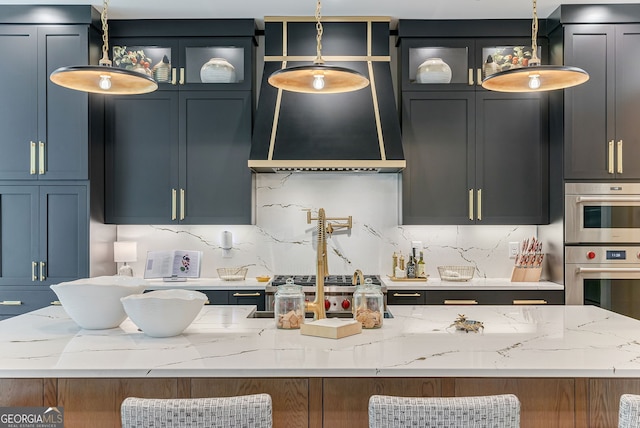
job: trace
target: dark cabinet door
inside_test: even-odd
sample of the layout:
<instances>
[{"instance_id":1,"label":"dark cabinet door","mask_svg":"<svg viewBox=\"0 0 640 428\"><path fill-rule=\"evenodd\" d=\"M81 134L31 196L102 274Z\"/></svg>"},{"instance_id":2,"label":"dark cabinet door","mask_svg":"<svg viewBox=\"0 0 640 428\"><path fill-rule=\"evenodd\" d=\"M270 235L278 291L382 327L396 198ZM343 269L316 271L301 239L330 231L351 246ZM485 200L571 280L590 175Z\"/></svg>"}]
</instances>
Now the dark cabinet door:
<instances>
[{"instance_id":1,"label":"dark cabinet door","mask_svg":"<svg viewBox=\"0 0 640 428\"><path fill-rule=\"evenodd\" d=\"M476 178L475 182L476 196L476 219L478 224L544 224L549 222L548 203L548 153L549 149L547 123L547 99L545 95L538 93L509 94L487 91L477 94L476 103Z\"/></svg>"},{"instance_id":2,"label":"dark cabinet door","mask_svg":"<svg viewBox=\"0 0 640 428\"><path fill-rule=\"evenodd\" d=\"M86 185L54 185L50 186L40 186L40 220L40 249L38 273L40 284L53 284L89 276L89 211Z\"/></svg>"},{"instance_id":3,"label":"dark cabinet door","mask_svg":"<svg viewBox=\"0 0 640 428\"><path fill-rule=\"evenodd\" d=\"M475 170L475 92L404 92L402 111L403 146L408 167L403 171L403 224L472 224L474 219L473 212L473 201L470 202L469 194L474 192Z\"/></svg>"},{"instance_id":4,"label":"dark cabinet door","mask_svg":"<svg viewBox=\"0 0 640 428\"><path fill-rule=\"evenodd\" d=\"M231 305L253 305L257 306L257 310L261 311L265 311L265 292L260 290L239 290L237 291L229 291L228 303Z\"/></svg>"},{"instance_id":5,"label":"dark cabinet door","mask_svg":"<svg viewBox=\"0 0 640 428\"><path fill-rule=\"evenodd\" d=\"M89 276L89 239L87 185L43 185L39 186L9 185L0 187L0 286L41 286Z\"/></svg>"},{"instance_id":6,"label":"dark cabinet door","mask_svg":"<svg viewBox=\"0 0 640 428\"><path fill-rule=\"evenodd\" d=\"M38 151L38 179L56 180L63 179L88 180L88 139L89 131L88 94L82 92L61 87L51 82L48 76L57 68L65 66L88 64L88 27L81 25L73 26L39 26L38 31Z\"/></svg>"},{"instance_id":7,"label":"dark cabinet door","mask_svg":"<svg viewBox=\"0 0 640 428\"><path fill-rule=\"evenodd\" d=\"M399 290L387 289L387 305L423 305L427 302L425 300L426 290Z\"/></svg>"},{"instance_id":8,"label":"dark cabinet door","mask_svg":"<svg viewBox=\"0 0 640 428\"><path fill-rule=\"evenodd\" d=\"M638 73L633 70L638 68L638 58L640 58L640 25L618 25L616 29L616 69L615 112L616 116L615 123L616 136L615 141L616 158L615 163L615 173L617 179L640 179L640 121L637 114L640 110L640 82L638 78Z\"/></svg>"},{"instance_id":9,"label":"dark cabinet door","mask_svg":"<svg viewBox=\"0 0 640 428\"><path fill-rule=\"evenodd\" d=\"M167 224L178 221L178 200L179 194L178 169L178 93L169 91L158 91L150 94L112 97L107 100L106 117L105 171L106 175L105 191L106 207L105 218L108 223L144 224Z\"/></svg>"},{"instance_id":10,"label":"dark cabinet door","mask_svg":"<svg viewBox=\"0 0 640 428\"><path fill-rule=\"evenodd\" d=\"M251 135L251 106L250 91L180 91L180 189L186 193L181 195L180 216L181 223L196 224L249 224L251 220L251 173L247 166L250 149Z\"/></svg>"},{"instance_id":11,"label":"dark cabinet door","mask_svg":"<svg viewBox=\"0 0 640 428\"><path fill-rule=\"evenodd\" d=\"M38 279L34 276L37 271L39 261L38 257L39 251L39 212L38 208L39 202L38 186L25 186L3 185L0 189L0 286L34 285Z\"/></svg>"},{"instance_id":12,"label":"dark cabinet door","mask_svg":"<svg viewBox=\"0 0 640 428\"><path fill-rule=\"evenodd\" d=\"M615 25L570 25L565 28L565 43L564 47L565 63L581 68L589 73L589 80L585 83L573 88L566 89L564 99L565 113L564 160L564 178L569 179L611 179L615 177L615 99Z\"/></svg>"},{"instance_id":13,"label":"dark cabinet door","mask_svg":"<svg viewBox=\"0 0 640 428\"><path fill-rule=\"evenodd\" d=\"M9 25L0 26L0 55L5 59L0 66L2 77L0 81L0 91L2 95L0 121L0 128L2 132L0 139L0 179L26 179L35 178L35 156L37 143L38 79L38 70L36 34L36 27L28 27Z\"/></svg>"},{"instance_id":14,"label":"dark cabinet door","mask_svg":"<svg viewBox=\"0 0 640 428\"><path fill-rule=\"evenodd\" d=\"M4 130L0 144L3 152L0 161L0 179L88 179L88 94L58 86L49 81L49 74L59 67L88 63L88 35L86 26L0 26L0 55L6 59L2 67L2 81L0 85L2 113L0 117L0 129Z\"/></svg>"}]
</instances>

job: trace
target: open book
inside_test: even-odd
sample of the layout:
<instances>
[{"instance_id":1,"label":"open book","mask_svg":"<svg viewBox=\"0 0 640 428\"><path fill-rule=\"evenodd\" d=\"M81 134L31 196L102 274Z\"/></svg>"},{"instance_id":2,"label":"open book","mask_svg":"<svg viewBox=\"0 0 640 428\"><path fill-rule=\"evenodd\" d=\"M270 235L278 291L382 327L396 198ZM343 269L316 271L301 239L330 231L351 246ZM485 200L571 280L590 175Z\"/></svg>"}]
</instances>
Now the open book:
<instances>
[{"instance_id":1,"label":"open book","mask_svg":"<svg viewBox=\"0 0 640 428\"><path fill-rule=\"evenodd\" d=\"M176 278L200 278L200 272L202 251L190 250L176 250L172 251L151 251L147 252L147 258L145 266L144 279L156 278L163 278L167 279Z\"/></svg>"}]
</instances>

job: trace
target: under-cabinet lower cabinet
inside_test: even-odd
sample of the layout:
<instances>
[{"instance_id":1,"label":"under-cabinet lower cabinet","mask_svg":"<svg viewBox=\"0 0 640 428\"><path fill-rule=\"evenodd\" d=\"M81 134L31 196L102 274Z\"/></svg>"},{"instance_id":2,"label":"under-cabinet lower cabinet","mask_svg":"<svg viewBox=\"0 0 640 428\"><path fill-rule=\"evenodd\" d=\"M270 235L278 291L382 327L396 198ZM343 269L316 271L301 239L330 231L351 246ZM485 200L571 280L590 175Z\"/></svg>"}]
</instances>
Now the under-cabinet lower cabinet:
<instances>
[{"instance_id":1,"label":"under-cabinet lower cabinet","mask_svg":"<svg viewBox=\"0 0 640 428\"><path fill-rule=\"evenodd\" d=\"M426 304L425 296L427 291L423 290L395 290L387 289L387 305L422 305Z\"/></svg>"},{"instance_id":2,"label":"under-cabinet lower cabinet","mask_svg":"<svg viewBox=\"0 0 640 428\"><path fill-rule=\"evenodd\" d=\"M428 305L526 305L553 304L564 304L564 290L557 290L427 290L424 302Z\"/></svg>"},{"instance_id":3,"label":"under-cabinet lower cabinet","mask_svg":"<svg viewBox=\"0 0 640 428\"><path fill-rule=\"evenodd\" d=\"M106 120L105 215L107 223L128 224L251 224L251 173L247 165L251 140L252 101L250 91L157 91L149 94L131 96L111 97L107 100Z\"/></svg>"},{"instance_id":4,"label":"under-cabinet lower cabinet","mask_svg":"<svg viewBox=\"0 0 640 428\"><path fill-rule=\"evenodd\" d=\"M264 290L199 290L203 293L206 294L208 299L206 304L215 305L255 305L259 311L265 311L265 294Z\"/></svg>"},{"instance_id":5,"label":"under-cabinet lower cabinet","mask_svg":"<svg viewBox=\"0 0 640 428\"><path fill-rule=\"evenodd\" d=\"M87 185L16 185L0 185L0 316L13 316L43 307L56 300L48 285L89 276L89 216L87 192Z\"/></svg>"},{"instance_id":6,"label":"under-cabinet lower cabinet","mask_svg":"<svg viewBox=\"0 0 640 428\"><path fill-rule=\"evenodd\" d=\"M402 92L402 118L403 140L407 166L403 173L403 224L548 224L548 166L547 97L538 93L511 94L492 92L454 91L440 92L416 92Z\"/></svg>"}]
</instances>

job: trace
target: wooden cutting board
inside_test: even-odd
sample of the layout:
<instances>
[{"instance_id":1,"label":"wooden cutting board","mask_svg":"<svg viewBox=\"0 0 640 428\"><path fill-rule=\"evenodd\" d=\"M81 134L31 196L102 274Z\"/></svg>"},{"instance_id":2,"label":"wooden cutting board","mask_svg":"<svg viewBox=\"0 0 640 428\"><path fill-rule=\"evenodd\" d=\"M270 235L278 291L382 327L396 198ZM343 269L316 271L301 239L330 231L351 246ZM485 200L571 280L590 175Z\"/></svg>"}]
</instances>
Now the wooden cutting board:
<instances>
[{"instance_id":1,"label":"wooden cutting board","mask_svg":"<svg viewBox=\"0 0 640 428\"><path fill-rule=\"evenodd\" d=\"M330 338L337 339L361 333L362 331L362 327L361 323L353 319L347 320L336 318L329 318L325 319L302 323L300 329L301 334L311 336Z\"/></svg>"}]
</instances>

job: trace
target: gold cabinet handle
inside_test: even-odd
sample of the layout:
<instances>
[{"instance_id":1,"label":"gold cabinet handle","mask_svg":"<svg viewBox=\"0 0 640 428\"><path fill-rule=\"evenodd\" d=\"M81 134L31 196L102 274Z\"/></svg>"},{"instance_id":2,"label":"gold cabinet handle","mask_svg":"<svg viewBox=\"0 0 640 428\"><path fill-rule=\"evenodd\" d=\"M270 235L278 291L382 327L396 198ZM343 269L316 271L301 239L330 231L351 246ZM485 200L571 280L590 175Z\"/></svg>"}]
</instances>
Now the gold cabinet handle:
<instances>
[{"instance_id":1,"label":"gold cabinet handle","mask_svg":"<svg viewBox=\"0 0 640 428\"><path fill-rule=\"evenodd\" d=\"M172 85L176 85L177 79L177 72L176 68L172 68L171 74L172 73L171 83Z\"/></svg>"},{"instance_id":2,"label":"gold cabinet handle","mask_svg":"<svg viewBox=\"0 0 640 428\"><path fill-rule=\"evenodd\" d=\"M394 293L393 296L396 297L421 297L421 293Z\"/></svg>"},{"instance_id":3,"label":"gold cabinet handle","mask_svg":"<svg viewBox=\"0 0 640 428\"><path fill-rule=\"evenodd\" d=\"M542 299L527 299L523 300L513 300L513 305L538 305L545 304L549 303L546 300Z\"/></svg>"},{"instance_id":4,"label":"gold cabinet handle","mask_svg":"<svg viewBox=\"0 0 640 428\"><path fill-rule=\"evenodd\" d=\"M235 293L234 292L233 297L259 297L261 294L258 292L254 292L256 293Z\"/></svg>"},{"instance_id":5,"label":"gold cabinet handle","mask_svg":"<svg viewBox=\"0 0 640 428\"><path fill-rule=\"evenodd\" d=\"M180 189L180 220L184 220L185 216L185 191L184 189Z\"/></svg>"},{"instance_id":6,"label":"gold cabinet handle","mask_svg":"<svg viewBox=\"0 0 640 428\"><path fill-rule=\"evenodd\" d=\"M478 189L477 192L477 220L480 221L482 220L482 189Z\"/></svg>"},{"instance_id":7,"label":"gold cabinet handle","mask_svg":"<svg viewBox=\"0 0 640 428\"><path fill-rule=\"evenodd\" d=\"M443 304L448 305L476 305L479 303L475 300L444 300Z\"/></svg>"},{"instance_id":8,"label":"gold cabinet handle","mask_svg":"<svg viewBox=\"0 0 640 428\"><path fill-rule=\"evenodd\" d=\"M608 173L610 174L614 174L614 141L612 140L608 142Z\"/></svg>"},{"instance_id":9,"label":"gold cabinet handle","mask_svg":"<svg viewBox=\"0 0 640 428\"><path fill-rule=\"evenodd\" d=\"M50 305L57 306L61 306L61 302L59 300L55 300L55 301L50 302Z\"/></svg>"},{"instance_id":10,"label":"gold cabinet handle","mask_svg":"<svg viewBox=\"0 0 640 428\"><path fill-rule=\"evenodd\" d=\"M482 72L481 68L477 68L477 80L476 80L478 85L481 85L482 81Z\"/></svg>"},{"instance_id":11,"label":"gold cabinet handle","mask_svg":"<svg viewBox=\"0 0 640 428\"><path fill-rule=\"evenodd\" d=\"M623 172L623 142L624 141L620 140L617 143L617 173L622 174Z\"/></svg>"},{"instance_id":12,"label":"gold cabinet handle","mask_svg":"<svg viewBox=\"0 0 640 428\"><path fill-rule=\"evenodd\" d=\"M180 68L180 78L179 83L180 85L184 85L185 83L185 73L184 68Z\"/></svg>"},{"instance_id":13,"label":"gold cabinet handle","mask_svg":"<svg viewBox=\"0 0 640 428\"><path fill-rule=\"evenodd\" d=\"M473 86L474 84L473 74L473 70L474 69L470 68L468 70L468 84L469 86Z\"/></svg>"},{"instance_id":14,"label":"gold cabinet handle","mask_svg":"<svg viewBox=\"0 0 640 428\"><path fill-rule=\"evenodd\" d=\"M176 212L177 210L176 206L177 200L177 196L176 189L172 189L171 192L171 216L171 220L176 220L176 216L177 216Z\"/></svg>"},{"instance_id":15,"label":"gold cabinet handle","mask_svg":"<svg viewBox=\"0 0 640 428\"><path fill-rule=\"evenodd\" d=\"M38 161L39 167L39 174L45 174L45 158L46 160L45 153L45 143L41 141L38 142L39 148L39 152L38 157L39 157Z\"/></svg>"},{"instance_id":16,"label":"gold cabinet handle","mask_svg":"<svg viewBox=\"0 0 640 428\"><path fill-rule=\"evenodd\" d=\"M0 305L3 306L19 306L23 305L23 302L18 300L12 301L14 300L7 300L3 301L0 301Z\"/></svg>"},{"instance_id":17,"label":"gold cabinet handle","mask_svg":"<svg viewBox=\"0 0 640 428\"><path fill-rule=\"evenodd\" d=\"M36 281L38 280L37 271L37 262L33 261L32 262L32 281Z\"/></svg>"},{"instance_id":18,"label":"gold cabinet handle","mask_svg":"<svg viewBox=\"0 0 640 428\"><path fill-rule=\"evenodd\" d=\"M36 173L36 144L34 141L30 141L30 175L35 175Z\"/></svg>"},{"instance_id":19,"label":"gold cabinet handle","mask_svg":"<svg viewBox=\"0 0 640 428\"><path fill-rule=\"evenodd\" d=\"M45 272L46 274L45 266L46 268L46 263L44 262L40 262L40 270L39 268L40 274L40 281L45 281L46 277Z\"/></svg>"},{"instance_id":20,"label":"gold cabinet handle","mask_svg":"<svg viewBox=\"0 0 640 428\"><path fill-rule=\"evenodd\" d=\"M473 189L469 189L468 196L469 199L468 204L469 215L468 216L470 221L473 221L474 217L473 216L473 212L474 200Z\"/></svg>"}]
</instances>

